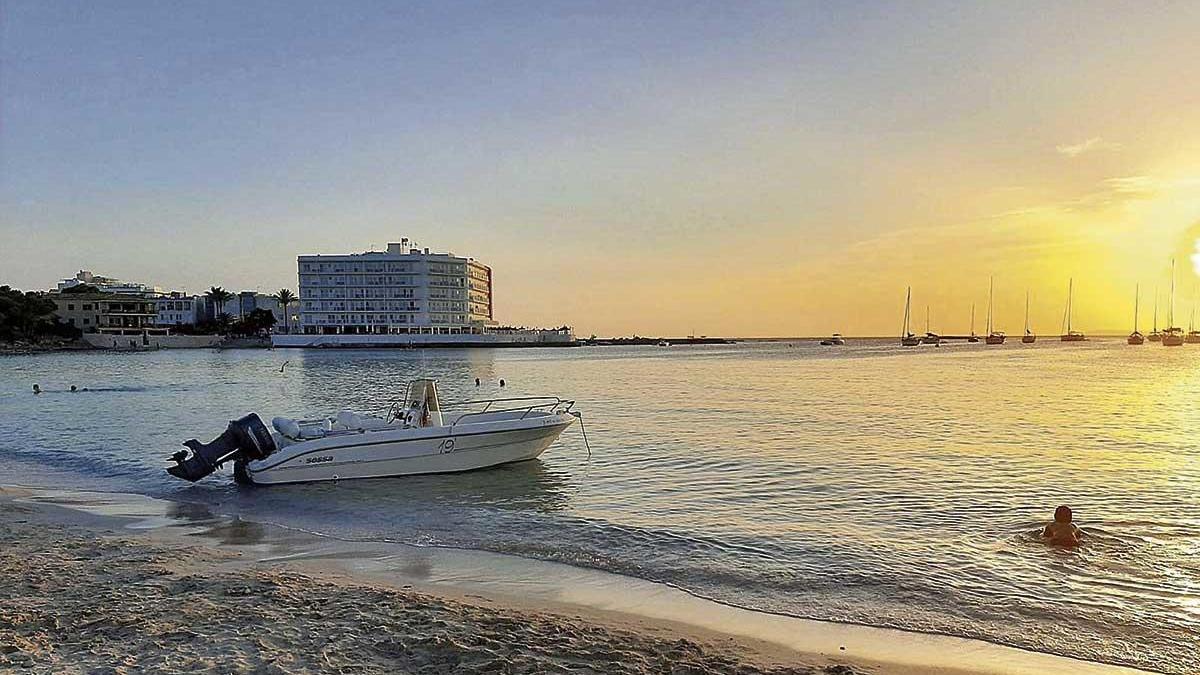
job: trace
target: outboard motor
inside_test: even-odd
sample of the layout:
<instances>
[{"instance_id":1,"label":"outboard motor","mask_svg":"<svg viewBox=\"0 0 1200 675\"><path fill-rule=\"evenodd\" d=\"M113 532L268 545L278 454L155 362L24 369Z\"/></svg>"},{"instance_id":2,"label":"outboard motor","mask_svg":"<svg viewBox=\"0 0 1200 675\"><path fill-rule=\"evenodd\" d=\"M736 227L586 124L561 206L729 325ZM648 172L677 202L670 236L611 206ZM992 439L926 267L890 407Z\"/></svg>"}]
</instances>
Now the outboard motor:
<instances>
[{"instance_id":1,"label":"outboard motor","mask_svg":"<svg viewBox=\"0 0 1200 675\"><path fill-rule=\"evenodd\" d=\"M211 442L203 444L194 438L183 443L191 452L191 457L185 449L175 453L171 458L177 464L166 469L171 475L194 482L212 473L225 462L232 459L247 461L264 459L278 449L271 434L257 414L251 413L239 419L231 421L225 431Z\"/></svg>"}]
</instances>

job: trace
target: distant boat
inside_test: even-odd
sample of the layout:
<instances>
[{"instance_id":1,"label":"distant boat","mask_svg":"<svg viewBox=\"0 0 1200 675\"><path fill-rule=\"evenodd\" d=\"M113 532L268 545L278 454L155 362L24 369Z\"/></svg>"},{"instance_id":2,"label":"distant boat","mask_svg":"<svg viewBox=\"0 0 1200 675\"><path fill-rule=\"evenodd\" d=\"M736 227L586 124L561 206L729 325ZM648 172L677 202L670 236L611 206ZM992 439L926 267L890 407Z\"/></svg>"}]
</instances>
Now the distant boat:
<instances>
[{"instance_id":1,"label":"distant boat","mask_svg":"<svg viewBox=\"0 0 1200 675\"><path fill-rule=\"evenodd\" d=\"M991 345L1002 345L1006 339L1006 335L1001 331L995 331L993 328L993 304L994 278L989 280L989 298L987 320L987 328L988 334L985 339L986 344Z\"/></svg>"},{"instance_id":2,"label":"distant boat","mask_svg":"<svg viewBox=\"0 0 1200 675\"><path fill-rule=\"evenodd\" d=\"M829 338L821 340L819 344L823 346L842 346L846 345L844 337L839 333L835 333Z\"/></svg>"},{"instance_id":3,"label":"distant boat","mask_svg":"<svg viewBox=\"0 0 1200 675\"><path fill-rule=\"evenodd\" d=\"M974 325L975 315L975 304L972 302L971 309L971 313L970 332L966 342L977 343L980 341L978 336L975 333Z\"/></svg>"},{"instance_id":4,"label":"distant boat","mask_svg":"<svg viewBox=\"0 0 1200 675\"><path fill-rule=\"evenodd\" d=\"M660 340L657 344L658 347L670 347L671 343L665 340Z\"/></svg>"},{"instance_id":5,"label":"distant boat","mask_svg":"<svg viewBox=\"0 0 1200 675\"><path fill-rule=\"evenodd\" d=\"M1036 339L1036 335L1032 332L1029 321L1029 294L1027 290L1026 296L1025 319L1025 325L1024 334L1022 338L1022 343L1027 344L1035 343Z\"/></svg>"},{"instance_id":6,"label":"distant boat","mask_svg":"<svg viewBox=\"0 0 1200 675\"><path fill-rule=\"evenodd\" d=\"M1073 277L1069 282L1068 300L1065 315L1065 332L1060 336L1061 342L1071 342L1086 341L1086 336L1081 332L1072 330L1073 298Z\"/></svg>"},{"instance_id":7,"label":"distant boat","mask_svg":"<svg viewBox=\"0 0 1200 675\"><path fill-rule=\"evenodd\" d=\"M1173 312L1174 308L1175 264L1174 258L1172 258L1171 265L1171 288L1169 297L1168 314L1168 326L1162 334L1162 346L1179 346L1183 345L1185 340L1182 328L1174 326Z\"/></svg>"},{"instance_id":8,"label":"distant boat","mask_svg":"<svg viewBox=\"0 0 1200 675\"><path fill-rule=\"evenodd\" d=\"M911 317L911 287L908 287L906 294L906 300L901 340L901 346L916 346L921 344L921 339L912 333L910 325Z\"/></svg>"},{"instance_id":9,"label":"distant boat","mask_svg":"<svg viewBox=\"0 0 1200 675\"><path fill-rule=\"evenodd\" d=\"M1145 340L1144 336L1138 331L1138 312L1140 301L1140 286L1135 288L1135 305L1134 328L1133 332L1127 337L1127 344L1132 345L1142 345Z\"/></svg>"},{"instance_id":10,"label":"distant boat","mask_svg":"<svg viewBox=\"0 0 1200 675\"><path fill-rule=\"evenodd\" d=\"M1158 290L1157 286L1155 290L1155 295L1153 319L1153 328L1152 332L1147 338L1152 342L1161 342L1162 336L1158 329L1157 324Z\"/></svg>"},{"instance_id":11,"label":"distant boat","mask_svg":"<svg viewBox=\"0 0 1200 675\"><path fill-rule=\"evenodd\" d=\"M1189 329L1184 341L1189 344L1200 344L1200 331L1196 330L1194 326L1195 308L1195 287L1193 287L1193 303L1189 320Z\"/></svg>"},{"instance_id":12,"label":"distant boat","mask_svg":"<svg viewBox=\"0 0 1200 675\"><path fill-rule=\"evenodd\" d=\"M930 310L927 304L926 329L926 334L921 338L920 343L924 345L940 345L941 339L938 334L931 332L930 327Z\"/></svg>"}]
</instances>

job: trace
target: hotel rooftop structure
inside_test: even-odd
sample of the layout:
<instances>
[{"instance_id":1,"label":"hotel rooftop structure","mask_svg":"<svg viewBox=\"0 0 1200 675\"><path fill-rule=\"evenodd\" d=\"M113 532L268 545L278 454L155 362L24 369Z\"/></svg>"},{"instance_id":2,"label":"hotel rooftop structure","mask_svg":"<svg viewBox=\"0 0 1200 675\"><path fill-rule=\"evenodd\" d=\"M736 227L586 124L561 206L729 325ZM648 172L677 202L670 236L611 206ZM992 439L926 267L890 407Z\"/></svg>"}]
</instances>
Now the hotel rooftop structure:
<instances>
[{"instance_id":1,"label":"hotel rooftop structure","mask_svg":"<svg viewBox=\"0 0 1200 675\"><path fill-rule=\"evenodd\" d=\"M300 332L306 335L444 335L481 334L494 323L491 268L473 259L419 248L404 238L400 243L388 243L387 250L351 254L298 256Z\"/></svg>"}]
</instances>

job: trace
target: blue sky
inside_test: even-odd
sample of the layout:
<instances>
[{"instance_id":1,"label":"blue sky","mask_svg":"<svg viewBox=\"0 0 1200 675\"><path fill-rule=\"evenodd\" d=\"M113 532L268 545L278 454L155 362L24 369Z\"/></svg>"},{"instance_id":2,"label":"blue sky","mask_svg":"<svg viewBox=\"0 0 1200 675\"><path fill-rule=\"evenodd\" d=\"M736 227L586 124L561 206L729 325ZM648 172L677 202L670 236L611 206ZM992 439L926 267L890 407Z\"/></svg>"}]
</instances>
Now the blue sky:
<instances>
[{"instance_id":1,"label":"blue sky","mask_svg":"<svg viewBox=\"0 0 1200 675\"><path fill-rule=\"evenodd\" d=\"M478 257L496 268L501 318L515 322L573 324L603 332L690 332L760 333L817 331L834 307L790 294L791 284L813 288L813 269L832 276L885 274L893 279L839 325L870 327L908 271L886 269L890 256L864 263L862 251L895 245L898 258L922 255L894 235L914 229L968 227L999 214L1077 200L1113 179L1166 173L1173 186L1192 169L1179 155L1199 141L1193 114L1198 108L1197 6L1150 3L575 3L69 3L0 1L0 283L43 288L80 268L195 292L214 283L237 289L294 287L296 254L364 250L407 235L435 248ZM1194 223L1186 209L1172 214L1165 242ZM993 245L993 238L956 240L964 252ZM1056 150L1100 138L1075 157ZM1030 227L1079 228L1062 218Z\"/></svg>"}]
</instances>

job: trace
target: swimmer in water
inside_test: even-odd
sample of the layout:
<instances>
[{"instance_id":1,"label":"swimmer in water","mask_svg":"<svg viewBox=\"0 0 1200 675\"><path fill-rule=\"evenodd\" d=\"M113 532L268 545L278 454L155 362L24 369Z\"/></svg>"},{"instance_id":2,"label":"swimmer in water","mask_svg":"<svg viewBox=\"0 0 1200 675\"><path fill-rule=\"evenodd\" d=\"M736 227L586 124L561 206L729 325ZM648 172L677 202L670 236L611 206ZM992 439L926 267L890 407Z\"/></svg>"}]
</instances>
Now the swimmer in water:
<instances>
[{"instance_id":1,"label":"swimmer in water","mask_svg":"<svg viewBox=\"0 0 1200 675\"><path fill-rule=\"evenodd\" d=\"M1066 504L1056 508L1054 515L1054 521L1046 525L1042 533L1042 537L1052 544L1062 546L1075 546L1079 544L1083 534L1081 530L1072 522L1073 516L1072 510Z\"/></svg>"}]
</instances>

